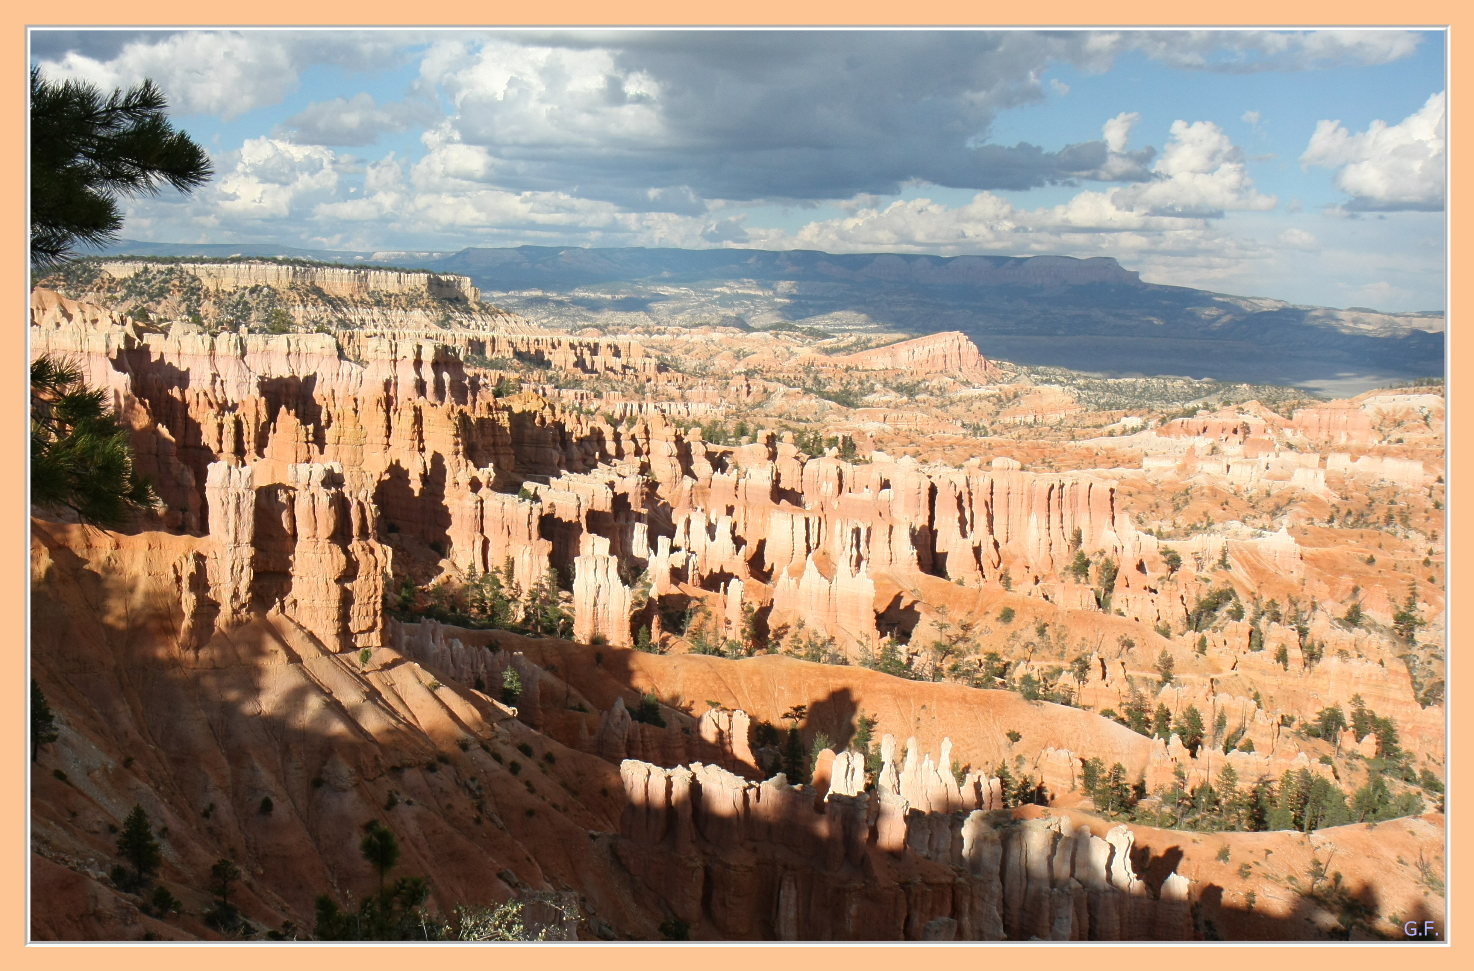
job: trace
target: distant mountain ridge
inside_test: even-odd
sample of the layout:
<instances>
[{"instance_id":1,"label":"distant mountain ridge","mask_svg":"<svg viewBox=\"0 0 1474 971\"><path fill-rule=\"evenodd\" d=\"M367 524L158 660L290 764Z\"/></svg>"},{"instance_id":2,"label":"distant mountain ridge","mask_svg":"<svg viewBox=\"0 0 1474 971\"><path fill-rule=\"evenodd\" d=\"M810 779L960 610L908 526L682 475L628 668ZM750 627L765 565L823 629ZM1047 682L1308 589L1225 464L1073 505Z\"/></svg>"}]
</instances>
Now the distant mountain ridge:
<instances>
[{"instance_id":1,"label":"distant mountain ridge","mask_svg":"<svg viewBox=\"0 0 1474 971\"><path fill-rule=\"evenodd\" d=\"M467 248L454 253L326 251L259 244L149 244L123 241L104 252L142 256L274 257L366 265L392 265L465 276L501 306L534 319L541 315L570 324L628 324L643 317L669 325L727 317L811 323L833 329L858 318L881 328L920 335L959 330L973 339L988 358L1098 372L1187 375L1256 383L1313 384L1354 376L1365 384L1444 373L1444 313L1397 313L1291 305L1284 301L1148 283L1112 258L835 254L804 250L549 247Z\"/></svg>"},{"instance_id":2,"label":"distant mountain ridge","mask_svg":"<svg viewBox=\"0 0 1474 971\"><path fill-rule=\"evenodd\" d=\"M946 257L888 254L832 254L808 250L778 251L735 249L698 250L631 248L588 249L569 247L524 246L513 249L468 248L436 262L436 269L513 284L566 286L583 284L624 281L692 282L717 279L780 280L840 280L940 286L985 286L1015 284L1034 286L1079 285L1089 283L1141 285L1139 273L1123 269L1114 258L968 256Z\"/></svg>"}]
</instances>

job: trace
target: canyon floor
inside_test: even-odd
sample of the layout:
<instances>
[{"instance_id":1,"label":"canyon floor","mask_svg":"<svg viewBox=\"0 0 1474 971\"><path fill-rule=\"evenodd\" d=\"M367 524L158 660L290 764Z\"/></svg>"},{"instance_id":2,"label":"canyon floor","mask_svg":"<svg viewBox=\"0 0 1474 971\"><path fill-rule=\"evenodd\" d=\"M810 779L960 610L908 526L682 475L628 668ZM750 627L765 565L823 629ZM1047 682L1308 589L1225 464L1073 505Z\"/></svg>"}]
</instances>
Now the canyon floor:
<instances>
[{"instance_id":1,"label":"canyon floor","mask_svg":"<svg viewBox=\"0 0 1474 971\"><path fill-rule=\"evenodd\" d=\"M1402 922L1444 918L1444 398L1440 383L1382 389L1334 402L1292 388L1167 378L1116 378L997 362L960 332L912 338L862 323L850 329L717 321L629 330L560 328L487 305L466 278L248 261L129 261L45 281L32 295L32 352L74 360L124 420L161 504L118 533L33 509L31 667L58 725L33 767L31 932L35 939L309 938L320 893L351 909L380 885L358 844L376 822L394 831L402 852L392 875L427 878L427 913L524 900L532 920L588 940L1312 940L1402 938ZM117 874L119 834L135 805L146 811L164 856L155 878L179 904L168 908ZM231 898L245 922L222 927L213 865L225 858L242 871Z\"/></svg>"}]
</instances>

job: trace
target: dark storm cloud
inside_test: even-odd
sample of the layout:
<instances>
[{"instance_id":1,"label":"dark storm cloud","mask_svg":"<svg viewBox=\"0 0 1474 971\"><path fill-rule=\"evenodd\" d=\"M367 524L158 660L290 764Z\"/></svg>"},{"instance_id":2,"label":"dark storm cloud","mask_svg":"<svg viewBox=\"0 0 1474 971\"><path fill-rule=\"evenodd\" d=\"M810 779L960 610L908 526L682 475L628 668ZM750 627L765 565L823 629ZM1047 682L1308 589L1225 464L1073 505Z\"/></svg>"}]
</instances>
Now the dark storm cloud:
<instances>
[{"instance_id":1,"label":"dark storm cloud","mask_svg":"<svg viewBox=\"0 0 1474 971\"><path fill-rule=\"evenodd\" d=\"M578 194L643 209L667 207L628 199L651 188L688 187L696 199L779 200L848 198L860 193L893 194L905 183L918 181L962 189L1020 190L1102 176L1108 153L1103 141L1090 141L1051 151L1026 143L1010 146L986 144L987 131L999 111L1044 99L1039 75L1055 60L1096 67L1103 59L1080 33L742 31L722 32L509 35L505 39L522 45L610 51L615 66L602 90L580 109L591 115L642 99L651 104L661 122L659 134L642 143L615 138L590 142L557 130L528 134L522 117L508 121L523 93L462 86L455 128L463 142L482 146L507 165L496 170L497 181L518 189L542 190L578 183ZM1111 168L1113 180L1141 177L1149 154ZM659 93L630 95L630 85L641 77L653 79Z\"/></svg>"},{"instance_id":2,"label":"dark storm cloud","mask_svg":"<svg viewBox=\"0 0 1474 971\"><path fill-rule=\"evenodd\" d=\"M34 60L59 60L70 52L101 61L114 59L127 44L134 42L154 43L163 40L177 31L160 30L54 29L36 28L29 32L31 56Z\"/></svg>"}]
</instances>

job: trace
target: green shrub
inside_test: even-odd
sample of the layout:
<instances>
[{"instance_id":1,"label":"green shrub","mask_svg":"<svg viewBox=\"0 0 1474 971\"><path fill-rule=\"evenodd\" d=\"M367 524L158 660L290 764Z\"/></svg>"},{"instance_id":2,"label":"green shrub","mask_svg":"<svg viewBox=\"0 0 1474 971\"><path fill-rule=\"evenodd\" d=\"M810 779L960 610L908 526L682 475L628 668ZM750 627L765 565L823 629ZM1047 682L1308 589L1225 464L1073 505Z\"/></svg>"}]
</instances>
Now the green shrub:
<instances>
[{"instance_id":1,"label":"green shrub","mask_svg":"<svg viewBox=\"0 0 1474 971\"><path fill-rule=\"evenodd\" d=\"M151 908L159 917L163 917L170 913L177 913L181 911L182 904L164 885L160 884L154 890L149 902Z\"/></svg>"}]
</instances>

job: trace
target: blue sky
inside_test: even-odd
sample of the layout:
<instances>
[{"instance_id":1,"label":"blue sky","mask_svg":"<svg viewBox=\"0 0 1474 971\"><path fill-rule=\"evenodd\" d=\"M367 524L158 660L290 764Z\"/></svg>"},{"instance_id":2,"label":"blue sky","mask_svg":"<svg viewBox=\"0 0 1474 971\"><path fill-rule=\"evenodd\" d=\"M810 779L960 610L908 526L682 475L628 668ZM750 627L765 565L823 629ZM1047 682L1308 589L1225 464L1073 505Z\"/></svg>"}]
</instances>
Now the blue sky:
<instances>
[{"instance_id":1,"label":"blue sky","mask_svg":"<svg viewBox=\"0 0 1474 971\"><path fill-rule=\"evenodd\" d=\"M711 246L960 254L1112 256L1150 281L1331 306L1433 311L1444 307L1444 42L1438 32L961 32L333 31L32 32L32 58L48 73L114 87L151 77L163 87L176 121L212 152L218 178L188 199L169 194L131 203L125 236L164 242L249 242L384 251L537 244Z\"/></svg>"}]
</instances>

